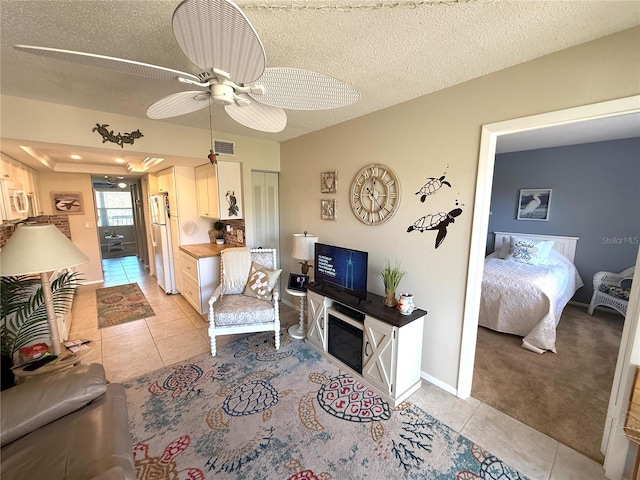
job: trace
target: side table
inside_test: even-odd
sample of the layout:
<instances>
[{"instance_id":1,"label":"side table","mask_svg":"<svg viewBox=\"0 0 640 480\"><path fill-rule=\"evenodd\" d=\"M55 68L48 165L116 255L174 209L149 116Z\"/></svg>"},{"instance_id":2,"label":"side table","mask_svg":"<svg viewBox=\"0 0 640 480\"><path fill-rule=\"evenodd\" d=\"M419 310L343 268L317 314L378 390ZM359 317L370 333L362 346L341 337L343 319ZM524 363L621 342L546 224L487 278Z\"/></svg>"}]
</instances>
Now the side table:
<instances>
[{"instance_id":1,"label":"side table","mask_svg":"<svg viewBox=\"0 0 640 480\"><path fill-rule=\"evenodd\" d=\"M117 234L115 235L108 235L104 237L107 243L108 253L117 248L117 249L124 250L123 241L124 239L124 235Z\"/></svg>"},{"instance_id":2,"label":"side table","mask_svg":"<svg viewBox=\"0 0 640 480\"><path fill-rule=\"evenodd\" d=\"M306 300L307 292L305 291L294 290L287 287L286 292L292 296L299 297L300 301L300 305L299 324L289 327L288 332L291 337L295 339L305 339L304 326L304 307Z\"/></svg>"},{"instance_id":3,"label":"side table","mask_svg":"<svg viewBox=\"0 0 640 480\"><path fill-rule=\"evenodd\" d=\"M94 349L94 345L92 341L91 343L87 344L89 348L79 351L67 359L63 360L66 357L73 354L63 345L61 346L62 352L57 360L33 371L25 371L23 367L14 369L13 372L18 382L28 380L29 378L54 372L68 368L81 363L81 361L92 353Z\"/></svg>"}]
</instances>

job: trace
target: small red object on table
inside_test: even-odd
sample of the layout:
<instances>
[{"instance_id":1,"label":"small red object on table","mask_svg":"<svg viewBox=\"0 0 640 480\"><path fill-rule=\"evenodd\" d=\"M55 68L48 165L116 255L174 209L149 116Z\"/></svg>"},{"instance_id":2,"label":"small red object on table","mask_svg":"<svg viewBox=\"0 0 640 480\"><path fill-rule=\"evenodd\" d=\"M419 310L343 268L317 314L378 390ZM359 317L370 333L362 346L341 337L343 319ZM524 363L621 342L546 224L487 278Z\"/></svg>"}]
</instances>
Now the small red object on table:
<instances>
[{"instance_id":1,"label":"small red object on table","mask_svg":"<svg viewBox=\"0 0 640 480\"><path fill-rule=\"evenodd\" d=\"M23 347L18 350L21 360L25 362L38 357L49 350L49 346L44 343L35 343L37 344L30 345Z\"/></svg>"}]
</instances>

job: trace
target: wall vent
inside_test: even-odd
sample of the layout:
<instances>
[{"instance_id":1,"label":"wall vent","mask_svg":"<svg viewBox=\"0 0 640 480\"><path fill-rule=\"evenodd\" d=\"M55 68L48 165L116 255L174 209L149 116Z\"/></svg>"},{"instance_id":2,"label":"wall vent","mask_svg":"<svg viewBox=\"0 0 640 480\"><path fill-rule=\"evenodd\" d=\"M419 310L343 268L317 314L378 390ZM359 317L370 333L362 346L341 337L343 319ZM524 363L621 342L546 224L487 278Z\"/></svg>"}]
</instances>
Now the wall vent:
<instances>
[{"instance_id":1,"label":"wall vent","mask_svg":"<svg viewBox=\"0 0 640 480\"><path fill-rule=\"evenodd\" d=\"M214 140L214 152L218 154L234 156L235 154L235 143L231 142L218 140Z\"/></svg>"}]
</instances>

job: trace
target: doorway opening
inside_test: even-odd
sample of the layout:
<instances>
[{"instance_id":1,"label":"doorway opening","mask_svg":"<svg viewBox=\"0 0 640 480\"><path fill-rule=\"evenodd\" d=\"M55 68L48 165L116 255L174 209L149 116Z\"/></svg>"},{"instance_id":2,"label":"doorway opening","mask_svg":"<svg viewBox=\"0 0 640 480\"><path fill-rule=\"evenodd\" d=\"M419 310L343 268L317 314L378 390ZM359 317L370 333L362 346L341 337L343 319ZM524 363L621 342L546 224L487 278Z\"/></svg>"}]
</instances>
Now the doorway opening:
<instances>
[{"instance_id":1,"label":"doorway opening","mask_svg":"<svg viewBox=\"0 0 640 480\"><path fill-rule=\"evenodd\" d=\"M488 231L494 164L497 142L500 137L521 132L528 132L552 126L571 125L590 120L612 117L640 112L639 103L640 97L636 96L627 98L491 124L483 126L477 177L476 192L466 293L457 394L461 398L470 397L475 360L481 285ZM621 418L624 400L624 393L628 395L630 360L638 319L638 307L634 304L629 310L625 324L618 358L602 445L602 449L606 451L605 470L609 475L622 470L624 466L628 444L620 433L621 425L615 419ZM633 290L630 304L637 300L638 285Z\"/></svg>"},{"instance_id":2,"label":"doorway opening","mask_svg":"<svg viewBox=\"0 0 640 480\"><path fill-rule=\"evenodd\" d=\"M137 257L144 265L148 265L148 257L144 232L144 217L142 213L142 200L140 196L140 190L139 180L132 181L121 178L113 179L107 176L103 178L92 178L97 222L97 231L102 260L127 257Z\"/></svg>"}]
</instances>

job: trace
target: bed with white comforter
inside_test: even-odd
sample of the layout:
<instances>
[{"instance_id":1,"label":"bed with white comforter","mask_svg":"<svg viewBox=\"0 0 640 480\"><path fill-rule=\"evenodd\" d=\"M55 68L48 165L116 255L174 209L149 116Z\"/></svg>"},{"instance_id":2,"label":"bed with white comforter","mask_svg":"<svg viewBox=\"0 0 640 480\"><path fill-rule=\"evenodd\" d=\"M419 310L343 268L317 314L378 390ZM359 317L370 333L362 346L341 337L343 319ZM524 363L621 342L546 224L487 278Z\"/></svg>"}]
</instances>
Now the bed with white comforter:
<instances>
[{"instance_id":1,"label":"bed with white comforter","mask_svg":"<svg viewBox=\"0 0 640 480\"><path fill-rule=\"evenodd\" d=\"M576 291L583 283L574 265L565 255L555 250L550 251L547 258L540 264L533 264L501 258L501 254L497 246L497 251L488 256L485 261L480 310L479 325L501 332L523 336L523 347L538 353L543 353L548 350L555 352L556 331L563 309Z\"/></svg>"}]
</instances>

